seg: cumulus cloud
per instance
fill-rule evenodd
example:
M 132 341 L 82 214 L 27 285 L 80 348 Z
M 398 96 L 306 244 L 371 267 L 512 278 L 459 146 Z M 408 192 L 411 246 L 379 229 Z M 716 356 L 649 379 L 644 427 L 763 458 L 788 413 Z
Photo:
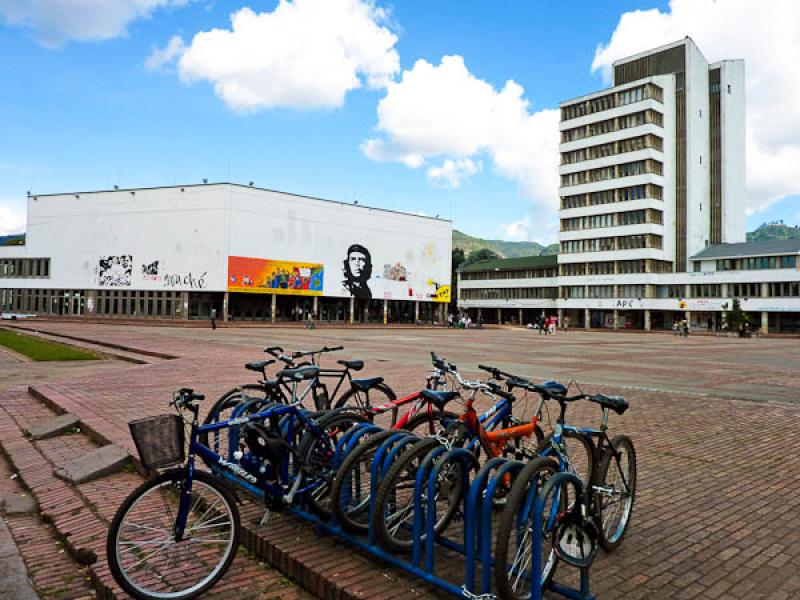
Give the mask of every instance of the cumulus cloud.
M 529 216 L 526 216 L 519 220 L 503 226 L 501 227 L 506 238 L 515 241 L 527 241 L 531 239 L 531 224 Z
M 800 4 L 794 0 L 767 0 L 760 2 L 745 0 L 671 0 L 668 10 L 633 11 L 622 15 L 609 41 L 598 46 L 592 66 L 592 70 L 602 72 L 608 82 L 612 62 L 617 59 L 680 39 L 687 35 L 692 37 L 709 62 L 730 58 L 744 58 L 746 62 L 746 128 L 748 213 L 763 211 L 782 198 L 800 193 L 800 104 L 800 71 L 789 64 L 794 57 L 800 56 Z
M 370 0 L 281 0 L 274 11 L 257 13 L 246 7 L 231 15 L 231 29 L 216 29 L 197 33 L 182 53 L 178 62 L 178 72 L 184 82 L 207 81 L 212 83 L 216 94 L 233 110 L 246 111 L 277 107 L 309 109 L 341 107 L 347 93 L 364 85 L 375 89 L 385 87 L 399 69 L 399 57 L 394 47 L 398 37 L 387 27 L 388 13 Z
M 443 159 L 442 166 L 429 168 L 427 176 L 437 183 L 445 173 L 453 173 L 458 183 L 477 171 L 476 158 L 486 155 L 497 173 L 518 182 L 537 206 L 552 210 L 558 205 L 558 110 L 531 111 L 521 86 L 510 79 L 500 90 L 469 72 L 461 56 L 444 56 L 438 66 L 419 59 L 410 70 L 404 71 L 400 80 L 389 84 L 386 96 L 379 102 L 377 131 L 383 136 L 366 140 L 362 145 L 363 153 L 370 159 L 401 162 L 416 169 L 432 159 Z
M 0 5 L 0 16 L 7 24 L 31 29 L 36 40 L 41 44 L 48 47 L 57 47 L 68 41 L 101 41 L 121 36 L 125 34 L 130 23 L 136 20 L 149 17 L 153 11 L 159 8 L 184 5 L 190 0 L 1 0 Z
M 167 64 L 172 63 L 176 58 L 182 54 L 185 49 L 185 45 L 182 38 L 176 35 L 172 37 L 164 48 L 155 48 L 145 62 L 146 69 L 151 70 L 156 70 Z
M 532 215 L 529 214 L 516 221 L 506 224 L 501 225 L 498 230 L 505 238 L 514 241 L 535 241 L 542 244 L 550 244 L 558 241 L 559 221 L 557 215 L 554 211 L 547 212 L 543 211 L 538 211 Z
M 435 186 L 445 188 L 456 188 L 460 186 L 462 182 L 481 170 L 482 163 L 468 158 L 452 160 L 447 158 L 440 166 L 433 166 L 428 168 L 427 173 L 428 180 Z
M 15 234 L 23 232 L 25 228 L 26 222 L 25 212 L 11 207 L 0 205 L 0 235 L 4 235 Z

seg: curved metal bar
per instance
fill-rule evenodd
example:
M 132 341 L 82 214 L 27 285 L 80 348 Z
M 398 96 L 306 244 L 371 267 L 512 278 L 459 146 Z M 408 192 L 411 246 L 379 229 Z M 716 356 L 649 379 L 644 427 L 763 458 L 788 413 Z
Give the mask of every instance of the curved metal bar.
M 491 552 L 491 546 L 492 538 L 491 534 L 492 522 L 492 502 L 497 487 L 504 477 L 514 471 L 519 471 L 524 467 L 524 463 L 516 460 L 509 460 L 500 467 L 487 484 L 481 510 L 482 514 L 480 522 L 481 528 L 481 542 L 480 557 L 482 564 L 482 571 L 481 586 L 485 592 L 491 591 L 491 569 L 492 565 Z
M 382 431 L 381 428 L 370 423 L 356 423 L 348 429 L 338 442 L 335 452 L 334 459 L 334 465 L 337 469 L 341 464 L 342 460 L 349 454 L 361 438 L 369 433 L 376 433 Z
M 473 453 L 464 448 L 456 448 L 448 451 L 445 455 L 437 459 L 427 478 L 428 496 L 427 495 L 428 505 L 426 512 L 425 567 L 432 575 L 434 567 L 434 545 L 435 539 L 436 505 L 435 491 L 437 478 L 444 465 L 452 461 L 460 461 L 464 467 L 461 475 L 462 479 L 461 483 L 463 492 L 462 500 L 464 504 L 464 510 L 466 514 L 467 495 L 466 491 L 469 487 L 469 472 L 479 468 L 478 460 Z
M 382 443 L 373 459 L 371 466 L 369 516 L 368 539 L 369 543 L 373 545 L 376 543 L 373 523 L 375 515 L 375 500 L 377 489 L 379 476 L 383 473 L 382 463 L 389 450 L 395 441 L 399 441 L 411 435 L 408 431 L 400 431 L 390 437 Z
M 423 510 L 422 503 L 422 492 L 424 488 L 427 472 L 433 463 L 439 456 L 448 450 L 445 446 L 441 445 L 434 448 L 426 455 L 417 471 L 416 475 L 413 500 L 414 504 L 413 527 L 412 563 L 415 567 L 419 565 L 422 549 Z

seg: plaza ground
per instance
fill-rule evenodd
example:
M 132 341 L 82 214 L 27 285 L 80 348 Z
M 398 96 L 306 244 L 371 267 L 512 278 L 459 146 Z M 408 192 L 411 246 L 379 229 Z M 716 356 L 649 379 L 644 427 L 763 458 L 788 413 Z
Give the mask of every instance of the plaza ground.
M 800 456 L 795 452 L 800 426 L 800 343 L 798 339 L 699 337 L 680 338 L 669 334 L 590 331 L 572 331 L 551 337 L 520 329 L 497 328 L 478 330 L 416 329 L 237 328 L 211 329 L 33 321 L 16 323 L 22 329 L 39 329 L 93 347 L 140 355 L 145 364 L 109 360 L 75 371 L 54 364 L 52 371 L 34 371 L 31 365 L 0 360 L 0 382 L 10 373 L 15 383 L 33 386 L 36 398 L 18 385 L 0 394 L 1 443 L 13 439 L 9 421 L 21 424 L 46 410 L 37 397 L 60 409 L 76 413 L 96 437 L 133 449 L 126 423 L 133 418 L 163 412 L 172 390 L 189 385 L 213 398 L 234 385 L 255 379 L 241 364 L 262 357 L 261 347 L 280 344 L 288 349 L 311 349 L 324 345 L 344 345 L 341 358 L 365 358 L 365 375 L 383 375 L 399 395 L 422 388 L 431 350 L 456 363 L 465 375 L 477 375 L 477 363 L 487 363 L 537 379 L 554 378 L 566 383 L 574 379 L 586 391 L 622 394 L 632 406 L 624 416 L 611 415 L 611 433 L 627 433 L 635 442 L 638 455 L 637 499 L 628 535 L 618 552 L 600 555 L 592 570 L 592 586 L 598 598 L 796 598 L 800 593 L 800 498 L 795 492 L 800 476 Z M 279 545 L 288 530 L 299 541 L 274 554 L 274 566 L 314 594 L 334 588 L 305 574 L 316 562 L 325 563 L 322 578 L 335 579 L 341 597 L 394 597 L 414 586 L 414 595 L 428 595 L 428 588 L 358 555 L 343 552 L 344 545 L 317 539 L 311 527 L 285 518 L 274 525 L 275 531 L 257 531 L 267 544 Z M 117 493 L 97 484 L 76 491 L 110 513 L 134 475 L 120 474 Z M 578 403 L 567 413 L 575 423 L 589 425 L 599 422 L 596 406 Z M 45 458 L 59 454 L 54 444 L 39 448 Z M 560 567 L 556 578 L 574 580 L 570 568 Z M 519 402 L 520 415 L 532 403 Z M 104 577 L 102 565 L 92 577 Z

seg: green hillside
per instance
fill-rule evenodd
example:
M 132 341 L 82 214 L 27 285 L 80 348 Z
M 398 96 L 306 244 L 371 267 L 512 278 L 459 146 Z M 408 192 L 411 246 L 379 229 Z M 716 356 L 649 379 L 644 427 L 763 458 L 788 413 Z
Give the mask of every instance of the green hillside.
M 800 239 L 800 226 L 791 227 L 782 222 L 765 223 L 761 225 L 754 231 L 747 233 L 747 241 L 753 241 L 780 240 L 791 240 Z
M 553 255 L 558 253 L 558 244 L 553 244 L 548 246 L 544 246 L 536 242 L 515 242 L 499 240 L 486 240 L 465 234 L 457 230 L 453 230 L 453 248 L 461 248 L 467 256 L 470 252 L 483 248 L 487 248 L 492 250 L 502 257 L 507 258 L 513 258 L 525 256 Z

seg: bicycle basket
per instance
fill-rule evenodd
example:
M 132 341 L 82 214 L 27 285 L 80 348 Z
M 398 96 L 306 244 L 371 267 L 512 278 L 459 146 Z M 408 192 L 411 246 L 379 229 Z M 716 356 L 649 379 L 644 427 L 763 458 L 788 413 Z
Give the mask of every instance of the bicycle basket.
M 160 468 L 183 462 L 184 458 L 185 443 L 184 424 L 182 418 L 176 414 L 161 415 L 146 417 L 129 422 L 129 427 L 141 461 L 145 468 L 150 469 Z

